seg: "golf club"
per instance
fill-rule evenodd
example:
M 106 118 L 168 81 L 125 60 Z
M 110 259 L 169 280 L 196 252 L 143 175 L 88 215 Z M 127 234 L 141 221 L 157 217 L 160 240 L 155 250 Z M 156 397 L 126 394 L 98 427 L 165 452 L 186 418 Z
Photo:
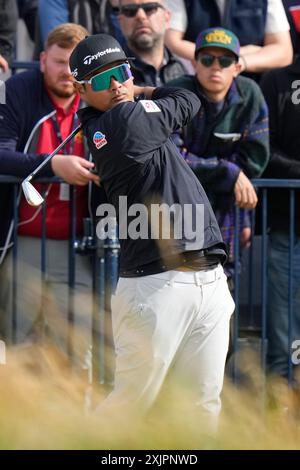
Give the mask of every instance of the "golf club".
M 41 164 L 29 175 L 26 178 L 22 183 L 22 189 L 25 197 L 28 203 L 33 206 L 37 206 L 43 203 L 44 199 L 43 198 L 30 182 L 39 172 L 52 158 L 54 156 L 82 129 L 82 125 L 78 125 L 69 135 Z

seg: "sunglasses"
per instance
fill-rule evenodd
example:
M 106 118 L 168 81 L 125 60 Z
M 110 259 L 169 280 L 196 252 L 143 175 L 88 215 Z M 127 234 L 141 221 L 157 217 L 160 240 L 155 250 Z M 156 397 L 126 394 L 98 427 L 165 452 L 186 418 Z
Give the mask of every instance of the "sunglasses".
M 156 13 L 159 8 L 164 9 L 163 5 L 157 2 L 148 2 L 150 3 L 136 4 L 131 4 L 125 5 L 120 7 L 120 13 L 127 17 L 131 18 L 135 17 L 139 9 L 142 8 L 147 16 L 149 16 L 155 13 Z
M 93 92 L 97 92 L 109 89 L 110 87 L 111 79 L 114 78 L 117 82 L 123 83 L 133 76 L 130 69 L 130 64 L 125 63 L 99 73 L 91 78 L 90 80 L 82 80 L 77 82 L 81 84 L 86 83 L 91 85 Z
M 197 56 L 197 61 L 199 61 L 203 66 L 207 67 L 207 68 L 212 66 L 215 60 L 218 62 L 220 67 L 223 68 L 227 68 L 231 66 L 233 64 L 237 62 L 237 58 L 230 56 L 216 56 L 209 54 L 199 54 L 198 58 Z

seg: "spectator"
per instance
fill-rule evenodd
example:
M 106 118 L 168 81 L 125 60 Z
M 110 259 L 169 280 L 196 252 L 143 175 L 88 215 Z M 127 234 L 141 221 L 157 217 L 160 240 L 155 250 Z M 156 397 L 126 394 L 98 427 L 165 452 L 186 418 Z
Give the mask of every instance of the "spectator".
M 120 14 L 119 19 L 123 35 L 127 42 L 125 49 L 128 57 L 133 56 L 137 59 L 133 61 L 131 66 L 136 84 L 143 85 L 159 86 L 167 82 L 184 74 L 185 70 L 181 62 L 176 59 L 164 45 L 164 38 L 166 30 L 169 26 L 170 12 L 166 10 L 164 0 L 149 4 L 148 0 L 120 0 Z
M 254 208 L 257 202 L 256 192 L 248 178 L 260 176 L 266 165 L 269 151 L 268 140 L 268 116 L 266 104 L 258 86 L 252 79 L 239 76 L 241 67 L 238 61 L 240 45 L 237 37 L 231 32 L 222 28 L 216 29 L 211 28 L 200 33 L 196 41 L 194 66 L 196 71 L 196 76 L 185 76 L 171 82 L 169 86 L 180 86 L 188 89 L 197 94 L 203 104 L 200 111 L 183 131 L 183 156 L 197 175 L 206 191 L 215 211 L 224 240 L 228 244 L 230 256 L 229 261 L 233 262 L 233 249 L 235 218 L 235 204 L 244 209 Z M 242 240 L 244 244 L 250 240 L 250 224 L 246 213 L 242 210 Z M 231 275 L 233 266 L 229 264 L 227 268 L 227 274 Z
M 79 105 L 80 98 L 75 92 L 68 62 L 70 54 L 77 43 L 87 35 L 86 29 L 78 25 L 70 24 L 62 24 L 50 33 L 40 59 L 40 70 L 36 69 L 15 75 L 6 82 L 6 105 L 0 105 L 1 126 L 0 131 L 0 173 L 25 177 L 64 139 L 77 124 L 75 114 Z M 29 206 L 23 197 L 19 204 L 18 243 L 18 269 L 21 279 L 17 287 L 17 309 L 18 317 L 17 341 L 23 341 L 31 335 L 40 318 L 40 311 L 44 314 L 42 327 L 49 327 L 59 346 L 65 349 L 68 308 L 68 244 L 70 220 L 69 209 L 69 186 L 64 183 L 55 183 L 46 186 L 47 202 L 46 229 L 47 237 L 46 251 L 47 255 L 47 287 L 54 299 L 52 303 L 45 300 L 42 295 L 42 289 L 39 284 L 41 264 L 40 260 L 42 227 L 41 209 Z M 78 135 L 76 139 L 65 149 L 64 154 L 55 156 L 44 174 L 51 176 L 56 175 L 61 177 L 68 183 L 76 185 L 77 235 L 82 233 L 83 218 L 88 214 L 88 203 L 87 184 L 92 181 L 98 182 L 99 178 L 88 171 L 94 166 L 85 157 L 82 136 Z M 0 270 L 0 305 L 1 333 L 7 340 L 11 340 L 12 308 L 12 253 L 9 252 Z M 80 294 L 75 303 L 75 317 L 78 322 L 89 321 L 91 312 L 91 277 L 88 259 L 79 256 L 76 260 L 76 289 Z M 7 252 L 13 227 L 12 196 L 12 187 L 1 185 L 1 262 Z M 79 355 L 81 347 L 77 344 Z M 35 274 L 35 269 L 39 274 L 38 278 Z M 84 301 L 82 297 L 89 295 Z M 37 185 L 40 191 L 41 185 Z
M 218 0 L 200 0 L 196 1 L 182 0 L 167 0 L 167 5 L 172 14 L 170 28 L 166 35 L 166 43 L 173 53 L 190 60 L 194 58 L 196 36 L 198 32 L 207 28 L 221 26 L 233 31 L 241 42 L 240 63 L 243 72 L 260 73 L 272 68 L 279 67 L 290 64 L 292 60 L 292 48 L 288 23 L 281 0 L 258 0 L 254 8 L 252 0 L 236 0 L 229 2 Z
M 83 25 L 91 34 L 102 32 L 109 32 L 113 34 L 117 37 L 120 35 L 117 17 L 118 5 L 118 0 L 39 0 L 39 10 L 40 30 L 41 40 L 43 45 L 47 36 L 52 29 L 63 22 L 71 22 Z
M 7 72 L 11 64 L 14 57 L 15 49 L 15 40 L 16 30 L 18 15 L 16 1 L 14 0 L 4 0 L 0 2 L 0 70 Z
M 288 190 L 278 189 L 272 189 L 269 194 L 268 201 L 269 222 L 268 285 L 268 297 L 267 310 L 268 327 L 267 331 L 268 341 L 268 352 L 267 359 L 270 372 L 288 378 L 288 364 L 289 356 L 293 353 L 292 344 L 288 343 L 289 276 L 289 229 L 290 223 Z M 270 117 L 271 158 L 264 174 L 265 177 L 283 179 L 300 178 L 300 163 L 299 152 L 300 146 L 299 123 L 299 94 L 300 58 L 298 57 L 292 66 L 269 72 L 262 81 L 262 89 L 269 107 Z M 296 191 L 295 236 L 292 252 L 293 275 L 292 282 L 293 331 L 291 340 L 299 340 L 300 336 L 300 214 L 299 191 Z

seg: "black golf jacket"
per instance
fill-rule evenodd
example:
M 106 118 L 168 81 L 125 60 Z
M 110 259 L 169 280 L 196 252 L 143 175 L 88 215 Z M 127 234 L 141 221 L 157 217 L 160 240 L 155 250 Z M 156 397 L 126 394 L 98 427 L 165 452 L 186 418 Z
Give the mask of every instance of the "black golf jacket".
M 94 160 L 109 203 L 114 208 L 121 232 L 119 236 L 121 245 L 120 276 L 147 275 L 147 265 L 162 259 L 160 271 L 167 270 L 182 263 L 183 256 L 188 252 L 197 253 L 201 250 L 214 249 L 225 257 L 225 249 L 217 222 L 204 190 L 193 172 L 182 158 L 170 137 L 172 133 L 188 123 L 199 110 L 200 102 L 197 96 L 188 90 L 173 88 L 157 88 L 153 94 L 153 100 L 121 103 L 109 111 L 102 113 L 92 108 L 79 110 L 79 116 L 83 124 L 90 151 Z M 157 204 L 164 204 L 169 208 L 176 203 L 177 216 L 181 210 L 182 217 L 174 218 L 181 226 L 181 237 L 178 232 L 169 239 L 156 231 L 152 217 Z M 139 220 L 141 236 L 135 239 L 125 230 L 131 223 L 138 225 L 137 220 L 142 210 L 143 214 Z

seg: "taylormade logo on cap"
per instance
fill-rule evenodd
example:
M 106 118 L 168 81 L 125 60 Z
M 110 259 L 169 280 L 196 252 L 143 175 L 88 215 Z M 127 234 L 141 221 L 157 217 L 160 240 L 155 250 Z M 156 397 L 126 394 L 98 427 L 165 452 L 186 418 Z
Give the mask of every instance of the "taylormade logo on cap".
M 70 56 L 69 62 L 71 71 L 76 80 L 79 81 L 105 66 L 115 62 L 123 62 L 130 59 L 125 53 L 118 41 L 112 36 L 103 33 L 90 36 L 88 36 L 77 44 Z
M 212 43 L 210 42 L 225 44 L 230 45 L 232 42 L 233 37 L 228 35 L 225 30 L 219 30 L 215 29 L 214 31 L 210 31 L 209 33 L 205 35 L 205 39 L 207 43 Z
M 92 61 L 97 59 L 107 54 L 118 52 L 121 52 L 121 49 L 117 47 L 113 48 L 108 48 L 103 51 L 100 51 L 93 55 L 89 55 L 85 57 L 84 56 L 83 63 L 86 65 L 90 65 Z
M 197 37 L 196 41 L 195 56 L 197 60 L 197 55 L 199 50 L 209 47 L 219 47 L 230 51 L 234 53 L 238 59 L 239 55 L 240 49 L 240 44 L 238 39 L 236 35 L 232 31 L 222 28 L 208 28 L 208 29 L 201 31 Z

